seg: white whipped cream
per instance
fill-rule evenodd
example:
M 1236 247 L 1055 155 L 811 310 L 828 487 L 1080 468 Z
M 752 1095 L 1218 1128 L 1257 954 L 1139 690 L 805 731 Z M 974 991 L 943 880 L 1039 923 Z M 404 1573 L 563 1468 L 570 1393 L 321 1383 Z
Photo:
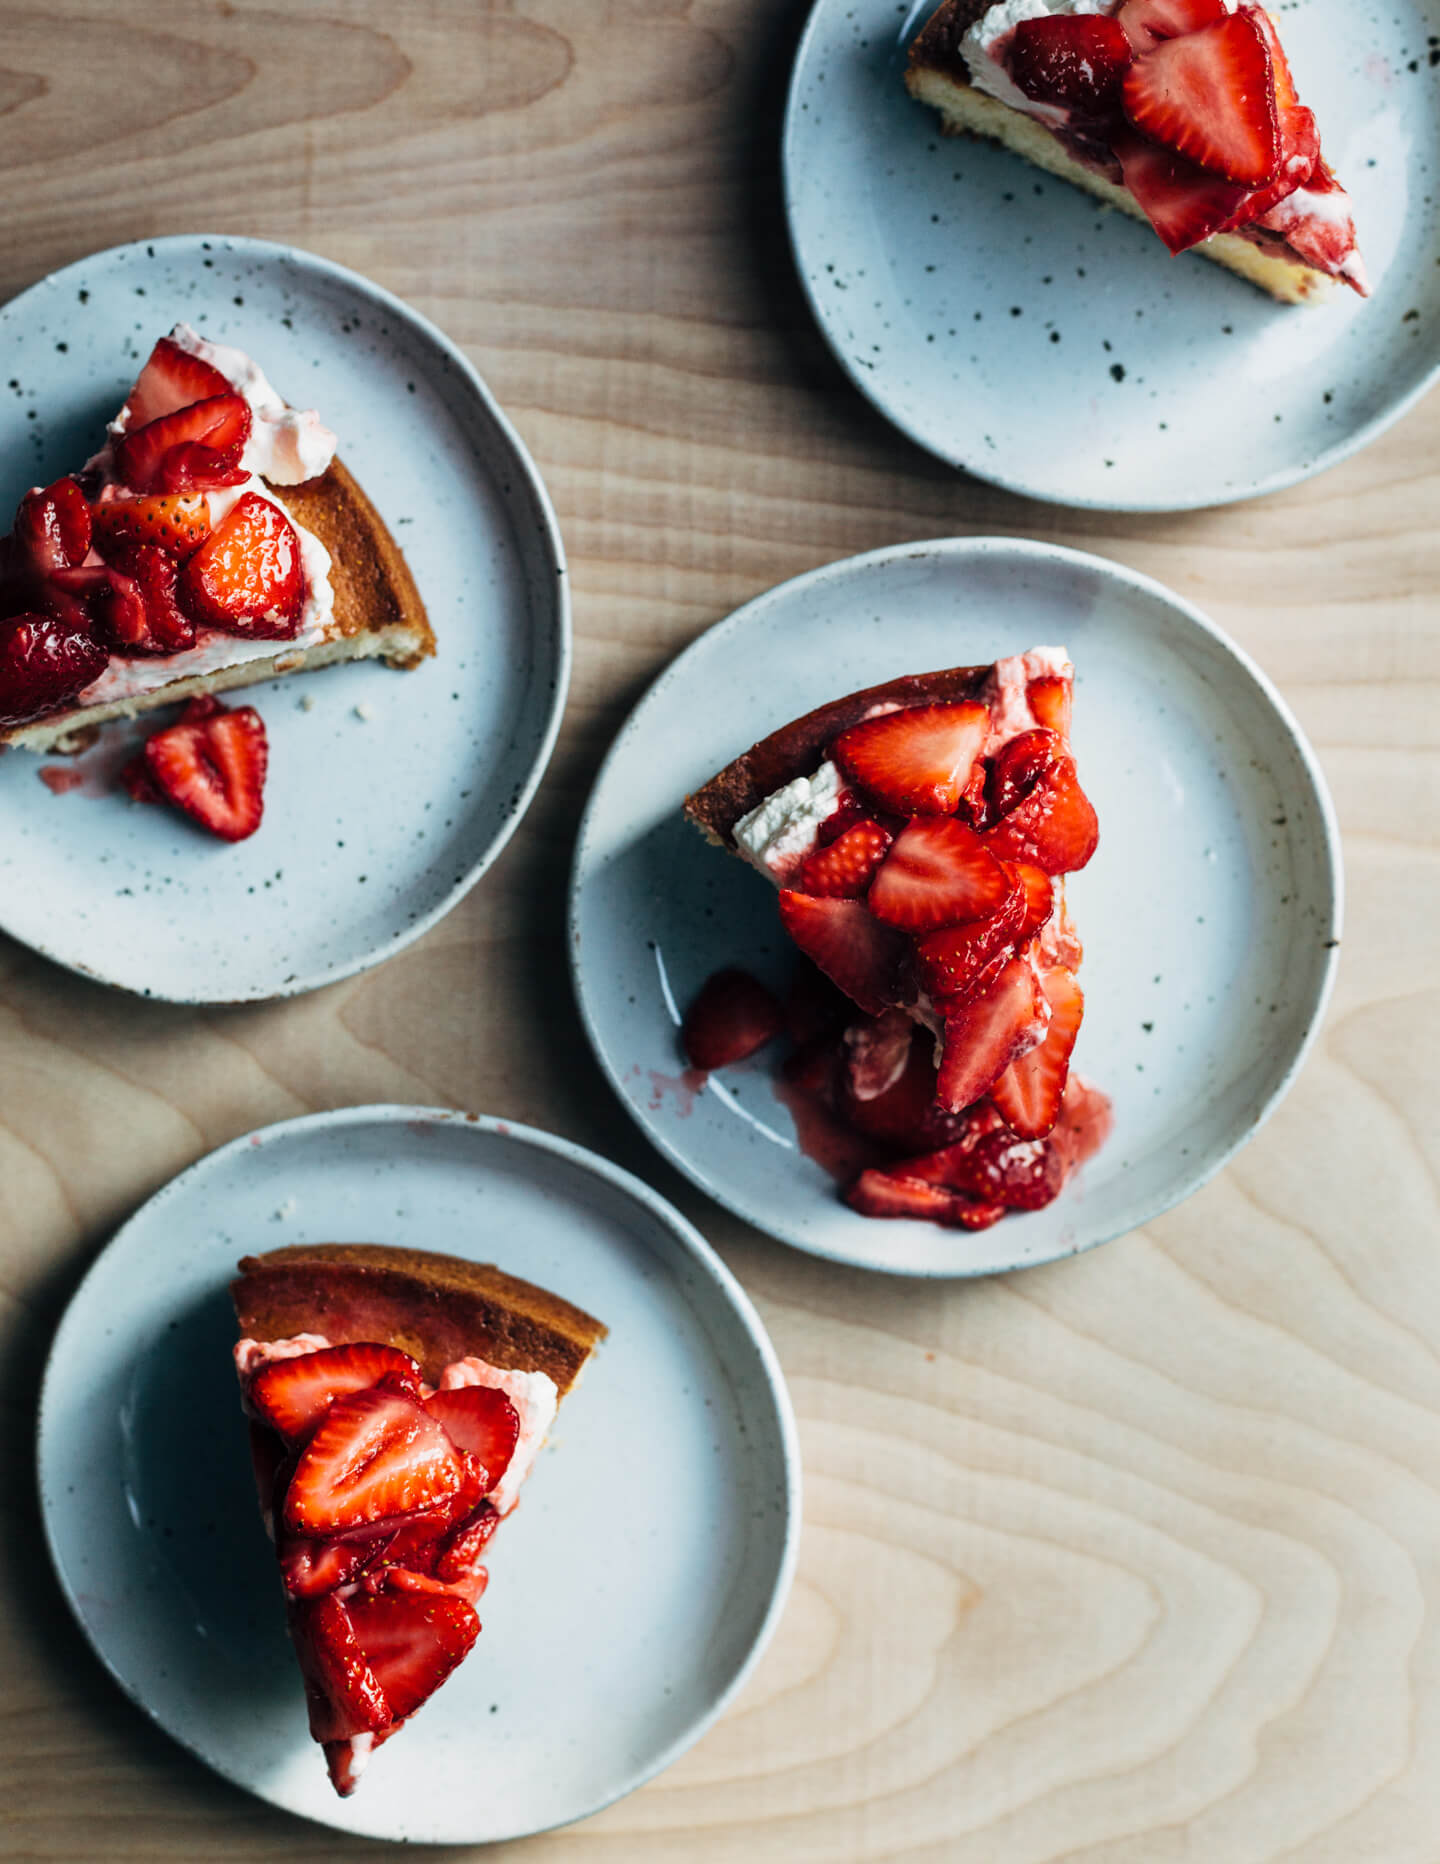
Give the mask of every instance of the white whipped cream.
M 559 1396 L 555 1383 L 546 1373 L 501 1369 L 473 1355 L 448 1365 L 441 1377 L 440 1390 L 452 1390 L 472 1386 L 485 1386 L 502 1391 L 514 1404 L 520 1419 L 520 1432 L 513 1455 L 500 1482 L 487 1498 L 503 1517 L 514 1507 L 521 1487 L 547 1437 L 558 1408 Z
M 313 410 L 296 410 L 284 402 L 254 360 L 238 348 L 210 342 L 182 321 L 170 331 L 170 341 L 220 371 L 249 404 L 252 416 L 251 436 L 242 455 L 242 466 L 279 486 L 300 484 L 325 472 L 333 460 L 338 440 Z
M 1065 648 L 1040 646 L 1020 656 L 1010 656 L 997 661 L 982 696 L 990 711 L 992 724 L 981 755 L 991 756 L 1005 743 L 1024 732 L 1037 728 L 1040 722 L 1031 709 L 1028 690 L 1030 682 L 1044 678 L 1073 679 L 1074 670 Z
M 739 820 L 732 831 L 736 847 L 746 861 L 770 879 L 783 884 L 816 844 L 822 825 L 852 799 L 852 793 L 836 765 L 826 759 L 812 776 L 800 776 L 767 797 L 760 805 Z

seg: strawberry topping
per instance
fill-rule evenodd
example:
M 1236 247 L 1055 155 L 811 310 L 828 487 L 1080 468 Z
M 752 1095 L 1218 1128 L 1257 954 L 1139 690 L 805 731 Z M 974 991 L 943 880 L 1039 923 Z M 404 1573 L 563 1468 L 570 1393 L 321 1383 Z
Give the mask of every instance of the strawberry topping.
M 81 564 L 92 542 L 90 509 L 75 479 L 64 477 L 47 487 L 25 493 L 18 509 L 13 530 L 14 544 L 22 560 L 38 575 Z
M 1226 180 L 1253 188 L 1275 180 L 1282 153 L 1274 74 L 1266 35 L 1254 19 L 1239 11 L 1176 38 L 1165 39 L 1136 59 L 1123 78 L 1123 103 L 1130 121 L 1149 138 Z
M 805 857 L 795 875 L 798 890 L 817 896 L 856 898 L 863 895 L 891 845 L 892 836 L 887 828 L 867 816 L 853 823 L 827 844 L 818 846 Z
M 708 978 L 685 1016 L 681 1039 L 685 1054 L 692 1066 L 706 1072 L 743 1060 L 769 1042 L 784 1026 L 784 1014 L 774 995 L 747 971 L 727 967 Z
M 240 469 L 240 458 L 251 431 L 252 417 L 248 402 L 227 387 L 226 391 L 163 415 L 125 433 L 115 449 L 116 470 L 126 486 L 138 493 L 192 491 L 240 483 L 246 475 Z M 167 459 L 173 449 L 184 449 L 168 470 Z
M 922 816 L 910 822 L 897 837 L 869 889 L 866 904 L 871 913 L 888 924 L 913 933 L 988 917 L 1003 907 L 1013 887 L 1002 866 L 974 830 L 952 816 Z
M 1057 967 L 1042 974 L 1041 985 L 1052 1012 L 1044 1040 L 1011 1064 L 991 1088 L 991 1098 L 1013 1132 L 1023 1139 L 1035 1139 L 1049 1133 L 1058 1117 L 1069 1072 L 1070 1059 L 1083 1015 L 1083 992 L 1071 971 Z
M 355 1735 L 378 1730 L 394 1719 L 388 1700 L 361 1647 L 346 1604 L 331 1594 L 293 1605 L 289 1613 L 291 1634 L 306 1685 L 311 1735 L 318 1741 L 344 1741 Z
M 337 1397 L 328 1407 L 299 1458 L 284 1497 L 283 1516 L 286 1526 L 301 1534 L 328 1535 L 372 1525 L 436 1506 L 457 1494 L 463 1480 L 460 1455 L 443 1426 L 417 1400 L 399 1391 L 375 1387 Z
M 268 498 L 247 491 L 189 559 L 181 575 L 178 594 L 182 606 L 197 622 L 243 636 L 290 639 L 298 630 L 305 594 L 305 581 L 298 535 L 286 514 Z
M 949 1188 L 904 1174 L 901 1168 L 890 1171 L 873 1168 L 863 1171 L 845 1193 L 846 1202 L 861 1215 L 884 1218 L 908 1218 L 933 1221 L 945 1227 L 979 1230 L 989 1227 L 1005 1215 L 1004 1204 L 979 1202 Z
M 520 1418 L 516 1406 L 502 1390 L 485 1386 L 468 1386 L 435 1392 L 424 1401 L 427 1412 L 441 1424 L 456 1447 L 468 1458 L 474 1459 L 485 1472 L 478 1485 L 482 1495 L 498 1487 L 512 1459 L 520 1434 Z
M 110 568 L 71 574 L 101 576 L 107 581 L 91 605 L 100 632 L 114 652 L 122 655 L 171 654 L 193 646 L 196 638 L 195 626 L 176 601 L 177 566 L 170 554 L 154 544 L 131 544 L 112 547 Z
M 916 965 L 921 983 L 932 998 L 949 1000 L 968 995 L 990 976 L 996 961 L 1018 943 L 1026 909 L 1026 896 L 1018 885 L 1000 912 L 970 924 L 940 928 L 917 939 L 915 949 Z
M 1189 34 L 1226 17 L 1227 7 L 1224 0 L 1126 0 L 1114 16 L 1137 55 L 1149 51 L 1159 42 Z
M 974 702 L 922 706 L 880 715 L 853 726 L 834 741 L 830 754 L 846 776 L 884 810 L 904 815 L 953 815 L 989 729 L 989 708 Z
M 207 536 L 211 528 L 208 498 L 201 492 L 108 499 L 90 508 L 94 547 L 109 562 L 116 547 L 128 544 L 146 544 L 159 546 L 179 561 L 184 561 Z
M 391 1720 L 401 1720 L 413 1713 L 443 1682 L 470 1650 L 481 1628 L 473 1608 L 466 1600 L 444 1593 L 387 1590 L 377 1595 L 361 1594 L 350 1600 L 346 1608 L 357 1646 L 380 1689 Z
M 791 938 L 840 989 L 865 1011 L 878 1015 L 894 998 L 906 945 L 900 934 L 877 921 L 860 901 L 812 897 L 787 888 L 779 893 L 780 918 Z
M 359 1343 L 336 1346 L 271 1361 L 256 1372 L 249 1385 L 248 1400 L 255 1413 L 293 1444 L 305 1439 L 336 1398 L 382 1383 L 416 1397 L 420 1396 L 420 1370 L 411 1356 L 385 1344 Z
M 232 385 L 219 369 L 187 351 L 168 337 L 161 337 L 156 343 L 133 388 L 121 414 L 121 422 L 128 432 L 198 402 L 231 392 Z
M 1015 937 L 1017 947 L 1022 946 L 1050 921 L 1055 907 L 1055 889 L 1050 877 L 1040 868 L 1026 862 L 1018 862 L 1011 870 L 1023 893 L 1023 916 Z
M 0 619 L 0 727 L 23 723 L 68 704 L 99 677 L 108 663 L 107 651 L 85 629 L 43 614 L 22 613 Z
M 230 841 L 244 840 L 259 828 L 263 813 L 263 789 L 269 751 L 263 722 L 252 706 L 229 710 L 217 704 L 194 701 L 176 724 L 153 735 L 144 745 L 143 758 L 150 780 L 162 795 L 215 835 Z
M 1051 874 L 1075 871 L 1085 866 L 1099 842 L 1098 817 L 1079 783 L 1074 759 L 1067 755 L 1052 762 L 1021 801 L 983 839 L 988 850 L 1003 861 L 1030 863 Z
M 1028 965 L 1013 957 L 1000 968 L 992 984 L 947 1007 L 943 1053 L 940 1062 L 937 1096 L 941 1108 L 957 1113 L 982 1097 L 1009 1065 L 1043 1038 L 1050 1010 Z
M 1133 55 L 1130 40 L 1117 19 L 1099 14 L 1059 14 L 1022 21 L 1016 26 L 1009 50 L 1009 73 L 1025 96 L 1091 118 L 1106 118 L 1118 107 L 1123 77 Z

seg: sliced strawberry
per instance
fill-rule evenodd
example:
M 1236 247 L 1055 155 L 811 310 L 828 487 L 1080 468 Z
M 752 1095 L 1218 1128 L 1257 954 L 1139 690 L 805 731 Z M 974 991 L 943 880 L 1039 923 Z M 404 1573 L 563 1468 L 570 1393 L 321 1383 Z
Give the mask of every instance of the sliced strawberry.
M 841 990 L 869 1014 L 877 1014 L 894 1001 L 906 944 L 900 934 L 876 921 L 861 902 L 841 899 L 815 898 L 787 888 L 779 893 L 780 916 L 789 936 Z
M 375 1387 L 336 1398 L 325 1412 L 297 1462 L 282 1505 L 285 1524 L 296 1533 L 321 1536 L 370 1526 L 444 1503 L 461 1489 L 461 1457 L 442 1425 L 415 1400 L 402 1392 Z
M 991 1097 L 1014 1134 L 1024 1139 L 1037 1139 L 1049 1133 L 1059 1115 L 1071 1057 L 1083 1015 L 1083 993 L 1072 972 L 1056 966 L 1041 975 L 1041 986 L 1052 1011 L 1044 1040 L 1010 1065 L 991 1088 Z
M 483 1502 L 474 1513 L 451 1530 L 440 1544 L 434 1575 L 448 1585 L 476 1578 L 480 1568 L 480 1561 L 500 1521 L 499 1513 L 487 1502 Z
M 965 702 L 951 705 L 938 704 L 906 709 L 865 720 L 839 735 L 829 752 L 846 776 L 885 810 L 907 816 L 953 814 L 989 731 L 989 709 L 981 703 Z
M 797 954 L 785 1005 L 785 1027 L 792 1041 L 801 1046 L 817 1036 L 838 1032 L 853 1016 L 853 1003 L 803 954 Z
M 954 817 L 921 817 L 909 823 L 899 835 L 871 885 L 865 905 L 877 918 L 913 934 L 984 918 L 1002 910 L 1013 888 L 1004 870 L 975 831 Z
M 269 755 L 264 723 L 252 706 L 229 711 L 222 708 L 207 716 L 185 718 L 148 739 L 143 754 L 151 779 L 164 796 L 212 833 L 231 842 L 245 839 L 259 828 L 263 814 L 263 787 Z
M 323 1540 L 290 1535 L 282 1532 L 276 1545 L 285 1591 L 293 1598 L 318 1597 L 356 1580 L 385 1544 L 385 1539 Z
M 449 1595 L 386 1590 L 378 1595 L 360 1594 L 349 1602 L 348 1610 L 356 1641 L 372 1675 L 378 1682 L 393 1720 L 408 1717 L 434 1692 L 470 1650 L 481 1628 L 474 1610 L 465 1600 Z
M 312 1737 L 318 1741 L 345 1740 L 357 1734 L 378 1730 L 396 1717 L 357 1637 L 347 1605 L 332 1594 L 293 1604 L 288 1612 L 291 1634 L 306 1686 Z
M 681 1042 L 690 1065 L 706 1072 L 746 1059 L 779 1034 L 784 1025 L 784 1014 L 778 1001 L 768 988 L 744 970 L 728 967 L 709 976 L 689 1008 L 682 1027 Z
M 251 1380 L 247 1394 L 251 1407 L 286 1439 L 295 1444 L 305 1438 L 336 1398 L 386 1382 L 389 1387 L 420 1397 L 420 1369 L 412 1357 L 390 1346 L 371 1342 L 330 1346 L 310 1353 L 271 1361 L 259 1369 Z
M 81 564 L 91 543 L 91 521 L 89 507 L 75 479 L 64 477 L 44 488 L 29 491 L 22 497 L 13 528 L 14 545 L 22 561 L 41 574 Z
M 938 1103 L 943 1109 L 958 1113 L 988 1092 L 1001 1072 L 1044 1037 L 1049 1008 L 1029 967 L 1015 957 L 1007 961 L 989 987 L 948 1006 L 937 1090 Z
M 1018 862 L 1010 870 L 1023 894 L 1023 915 L 1014 939 L 1017 949 L 1022 947 L 1050 921 L 1055 909 L 1055 884 L 1042 869 L 1028 862 Z
M 1030 681 L 1027 686 L 1027 700 L 1031 712 L 1040 725 L 1057 733 L 1063 741 L 1068 741 L 1073 697 L 1073 688 L 1070 680 L 1048 675 Z
M 1005 1215 L 1005 1205 L 981 1203 L 943 1186 L 894 1172 L 872 1168 L 862 1172 L 844 1193 L 846 1202 L 860 1214 L 871 1217 L 928 1220 L 949 1227 L 977 1230 L 989 1227 Z
M 184 561 L 210 532 L 211 524 L 208 499 L 202 492 L 109 499 L 90 508 L 94 547 L 109 562 L 117 545 L 144 544 L 159 546 L 178 561 Z
M 826 845 L 815 848 L 803 860 L 796 874 L 796 888 L 810 895 L 855 898 L 863 895 L 891 843 L 890 831 L 872 819 L 862 818 Z
M 937 1001 L 962 997 L 974 990 L 1001 955 L 1018 942 L 1026 911 L 1027 897 L 1023 887 L 1016 881 L 1000 912 L 966 925 L 943 927 L 916 939 L 915 949 L 916 966 L 924 990 Z
M 984 839 L 988 849 L 1002 861 L 1030 863 L 1051 874 L 1075 871 L 1085 865 L 1094 853 L 1099 837 L 1098 817 L 1078 781 L 1074 760 L 1066 755 L 1050 765 L 1033 789 Z
M 1132 123 L 1146 136 L 1229 181 L 1253 187 L 1271 183 L 1279 170 L 1282 150 L 1273 71 L 1266 35 L 1252 18 L 1236 12 L 1181 37 L 1165 40 L 1137 58 L 1123 77 L 1124 110 Z
M 97 679 L 108 665 L 108 652 L 87 630 L 42 614 L 20 613 L 0 620 L 0 725 L 18 725 L 66 705 Z
M 168 337 L 158 339 L 122 410 L 121 420 L 128 431 L 195 403 L 231 392 L 232 385 L 219 369 L 180 347 Z
M 1225 0 L 1126 0 L 1115 16 L 1137 54 L 1144 54 L 1161 41 L 1186 35 L 1224 18 L 1228 10 Z
M 1120 164 L 1124 183 L 1134 196 L 1153 227 L 1172 254 L 1178 254 L 1234 223 L 1249 193 L 1243 186 L 1226 181 L 1158 144 L 1117 129 L 1108 136 L 1113 154 Z
M 195 645 L 196 628 L 176 602 L 177 565 L 172 557 L 155 544 L 114 546 L 109 566 L 99 572 L 83 571 L 69 574 L 105 575 L 108 585 L 92 603 L 98 630 L 115 652 L 124 655 L 170 655 Z
M 935 1042 L 930 1030 L 913 1024 L 904 1067 L 893 1083 L 877 1095 L 862 1100 L 854 1094 L 848 1070 L 841 1074 L 834 1103 L 836 1110 L 851 1129 L 890 1148 L 902 1151 L 916 1151 L 943 1144 L 953 1136 L 953 1116 L 940 1110 L 936 1104 L 937 1078 L 934 1057 Z
M 987 795 L 991 825 L 1003 818 L 1034 788 L 1046 771 L 1063 753 L 1063 744 L 1054 732 L 1043 727 L 1018 734 L 998 749 L 993 758 L 987 781 Z
M 305 583 L 298 536 L 285 513 L 268 499 L 254 492 L 244 494 L 185 564 L 180 583 L 180 604 L 196 621 L 242 636 L 289 638 L 297 631 L 304 599 Z
M 138 493 L 203 489 L 196 483 L 185 486 L 162 483 L 162 464 L 173 447 L 203 447 L 215 473 L 238 472 L 241 455 L 250 435 L 252 420 L 249 403 L 227 387 L 226 391 L 175 410 L 127 432 L 117 444 L 115 456 L 117 474 L 128 488 Z M 220 484 L 237 482 L 231 477 L 215 480 Z
M 987 786 L 991 763 L 990 759 L 982 756 L 975 761 L 969 778 L 962 792 L 957 812 L 962 820 L 967 822 L 979 832 L 990 826 Z
M 232 462 L 231 449 L 218 449 L 196 442 L 183 442 L 170 447 L 161 458 L 153 480 L 153 488 L 161 494 L 189 496 L 241 485 L 251 476 L 241 464 Z
M 1043 1207 L 1057 1197 L 1066 1177 L 1066 1164 L 1060 1153 L 1046 1140 L 1019 1140 L 996 1115 L 992 1125 L 982 1126 L 956 1143 L 928 1154 L 900 1161 L 893 1169 L 920 1181 L 946 1186 L 982 1203 L 995 1203 L 1006 1209 L 1031 1210 Z M 988 1105 L 982 1105 L 981 1112 L 992 1113 Z
M 1018 88 L 1030 99 L 1056 106 L 1092 119 L 1106 117 L 1118 107 L 1122 78 L 1133 57 L 1130 39 L 1115 18 L 1099 14 L 1059 14 L 1022 20 L 1015 29 L 1008 53 L 1009 74 Z
M 436 1391 L 424 1402 L 427 1413 L 441 1423 L 458 1450 L 482 1465 L 485 1475 L 480 1481 L 480 1493 L 489 1493 L 501 1482 L 514 1454 L 520 1431 L 520 1418 L 516 1406 L 504 1392 L 484 1385 Z

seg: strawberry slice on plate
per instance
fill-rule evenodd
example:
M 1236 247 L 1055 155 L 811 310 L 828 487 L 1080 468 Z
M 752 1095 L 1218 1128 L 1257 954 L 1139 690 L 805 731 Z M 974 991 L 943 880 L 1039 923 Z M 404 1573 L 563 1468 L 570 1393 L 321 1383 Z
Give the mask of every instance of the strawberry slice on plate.
M 139 493 L 200 490 L 204 467 L 209 466 L 208 483 L 217 487 L 241 482 L 246 475 L 240 469 L 240 458 L 251 431 L 252 419 L 249 403 L 227 387 L 226 391 L 161 416 L 124 434 L 115 449 L 116 470 L 126 486 Z M 173 448 L 191 449 L 180 456 L 186 464 L 187 485 L 165 483 L 164 463 Z
M 472 1605 L 452 1594 L 387 1590 L 375 1595 L 360 1593 L 346 1605 L 357 1646 L 380 1689 L 392 1720 L 402 1720 L 422 1705 L 468 1653 L 481 1629 Z
M 161 337 L 156 343 L 123 408 L 120 418 L 128 432 L 197 402 L 231 392 L 232 385 L 219 369 L 183 348 L 168 337 Z
M 1013 957 L 1004 964 L 989 987 L 946 1007 L 944 1042 L 936 1096 L 942 1109 L 957 1113 L 981 1098 L 1010 1064 L 1044 1038 L 1050 1009 L 1029 966 Z
M 894 1001 L 907 945 L 901 934 L 876 920 L 863 903 L 854 900 L 812 897 L 786 888 L 779 893 L 780 917 L 790 938 L 848 996 L 869 1014 L 878 1014 Z
M 780 1033 L 786 1019 L 777 998 L 760 981 L 741 969 L 729 967 L 710 975 L 692 1003 L 683 1022 L 681 1040 L 686 1057 L 693 1067 L 708 1072 L 748 1058 Z
M 1037 1139 L 1051 1132 L 1059 1115 L 1073 1050 L 1083 1016 L 1084 1002 L 1082 990 L 1072 971 L 1056 966 L 1041 975 L 1041 985 L 1052 1012 L 1044 1040 L 1011 1064 L 993 1085 L 990 1096 L 1014 1134 L 1023 1139 Z
M 913 819 L 899 834 L 871 884 L 865 904 L 877 918 L 912 934 L 984 918 L 1001 910 L 1012 891 L 1012 882 L 978 833 L 951 815 Z
M 109 654 L 87 629 L 43 614 L 21 613 L 0 620 L 0 725 L 20 724 L 66 704 L 97 679 L 108 664 Z
M 153 494 L 130 498 L 107 499 L 90 508 L 94 547 L 108 561 L 114 548 L 128 544 L 158 545 L 178 561 L 184 561 L 211 531 L 209 501 L 201 491 L 185 494 Z
M 284 1496 L 284 1525 L 301 1535 L 324 1536 L 367 1527 L 446 1502 L 460 1490 L 463 1474 L 460 1455 L 442 1424 L 415 1399 L 399 1391 L 375 1387 L 341 1396 L 331 1403 L 299 1457 Z
M 152 784 L 166 798 L 215 835 L 230 841 L 240 841 L 255 833 L 263 818 L 263 789 L 268 760 L 268 745 L 263 721 L 252 706 L 231 709 L 194 700 L 178 722 L 151 737 L 143 747 L 143 765 Z
M 1051 874 L 1075 871 L 1088 863 L 1098 844 L 1099 830 L 1097 814 L 1079 783 L 1074 759 L 1066 755 L 1052 763 L 1025 797 L 984 837 L 986 847 L 1002 861 L 1029 863 Z
M 1184 35 L 1162 41 L 1138 57 L 1124 75 L 1122 91 L 1125 114 L 1144 135 L 1230 182 L 1256 187 L 1273 182 L 1279 169 L 1282 150 L 1274 71 L 1266 35 L 1254 19 L 1238 11 Z
M 259 493 L 245 492 L 186 563 L 178 585 L 181 605 L 197 622 L 243 636 L 290 639 L 297 632 L 304 600 L 305 582 L 298 534 L 283 510 Z
M 953 814 L 990 728 L 988 707 L 968 701 L 955 704 L 931 704 L 879 715 L 849 728 L 835 739 L 830 754 L 845 775 L 883 809 L 904 816 Z
M 393 1347 L 372 1342 L 334 1346 L 269 1362 L 258 1370 L 251 1379 L 247 1395 L 252 1409 L 286 1439 L 294 1444 L 307 1437 L 336 1398 L 386 1382 L 389 1387 L 420 1396 L 420 1368 L 410 1356 Z
M 1210 172 L 1172 151 L 1142 137 L 1116 129 L 1108 136 L 1112 152 L 1121 165 L 1123 179 L 1163 243 L 1175 256 L 1242 218 L 1249 191 Z
M 827 845 L 815 848 L 805 857 L 796 873 L 797 889 L 811 895 L 854 898 L 863 896 L 892 842 L 891 831 L 870 818 L 862 818 L 844 830 Z
M 863 1171 L 845 1193 L 845 1201 L 861 1215 L 882 1218 L 907 1218 L 933 1221 L 945 1227 L 977 1230 L 989 1227 L 1006 1214 L 1004 1204 L 980 1202 L 937 1183 L 906 1175 L 902 1166 L 891 1170 L 872 1168 Z

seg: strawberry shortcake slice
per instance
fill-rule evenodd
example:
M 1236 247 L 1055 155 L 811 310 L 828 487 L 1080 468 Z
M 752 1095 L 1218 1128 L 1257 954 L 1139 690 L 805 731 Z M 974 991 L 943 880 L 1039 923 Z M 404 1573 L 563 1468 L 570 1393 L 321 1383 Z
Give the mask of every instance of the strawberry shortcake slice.
M 939 110 L 945 132 L 986 136 L 1152 226 L 1172 254 L 1195 249 L 1286 302 L 1315 302 L 1341 282 L 1363 296 L 1369 292 L 1348 197 L 1323 156 L 1315 116 L 1299 100 L 1275 23 L 1264 7 L 1245 0 L 944 0 L 911 45 L 905 82 L 912 95 Z

